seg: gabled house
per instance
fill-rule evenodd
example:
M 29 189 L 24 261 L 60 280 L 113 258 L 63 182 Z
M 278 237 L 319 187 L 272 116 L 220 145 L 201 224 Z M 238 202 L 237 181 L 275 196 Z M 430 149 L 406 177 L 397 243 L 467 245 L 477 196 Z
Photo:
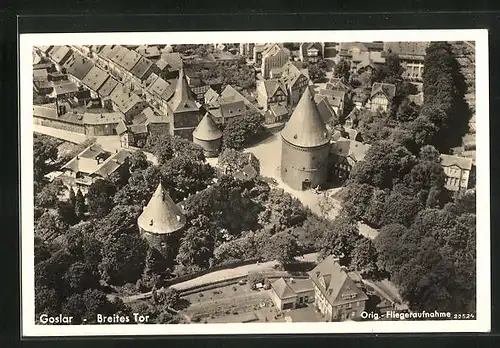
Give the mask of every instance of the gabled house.
M 280 44 L 275 43 L 267 46 L 262 53 L 262 58 L 261 71 L 263 78 L 268 78 L 270 73 L 271 69 L 276 68 L 281 68 L 290 58 L 290 52 Z
M 266 112 L 272 104 L 280 103 L 287 104 L 287 92 L 286 88 L 283 83 L 279 80 L 274 79 L 272 80 L 261 80 L 257 81 L 257 100 L 260 107 Z
M 124 114 L 127 121 L 130 121 L 133 117 L 141 112 L 148 106 L 147 103 L 120 82 L 113 90 L 110 95 L 110 99 L 112 103 L 115 110 L 120 112 Z
M 391 103 L 396 94 L 396 86 L 393 84 L 375 82 L 372 87 L 371 93 L 366 105 L 372 112 L 376 112 L 380 110 L 386 112 L 389 110 Z
M 49 51 L 48 56 L 50 60 L 54 65 L 56 67 L 57 71 L 61 71 L 64 64 L 68 59 L 72 56 L 73 52 L 69 46 L 53 46 L 53 48 Z
M 314 62 L 318 60 L 319 58 L 323 58 L 324 56 L 324 44 L 322 43 L 317 42 L 315 43 L 301 43 L 299 47 L 299 57 L 302 62 Z
M 473 169 L 473 159 L 454 155 L 441 154 L 441 165 L 443 168 L 446 177 L 445 186 L 448 190 L 453 191 L 463 191 L 469 189 L 469 179 L 471 172 Z
M 265 115 L 265 122 L 268 124 L 282 122 L 288 119 L 289 112 L 287 108 L 284 104 L 277 103 L 270 106 Z
M 310 82 L 308 71 L 307 69 L 300 69 L 291 62 L 286 62 L 281 69 L 280 79 L 285 86 L 288 94 L 288 104 L 293 107 L 297 104 L 305 90 Z
M 99 97 L 98 91 L 104 84 L 109 77 L 108 73 L 96 66 L 93 66 L 89 71 L 82 81 L 83 85 L 90 89 L 92 97 L 95 98 Z
M 403 78 L 410 81 L 422 81 L 422 77 L 424 68 L 424 60 L 429 42 L 384 42 L 384 53 L 389 54 L 397 54 L 404 69 Z
M 343 182 L 348 178 L 351 171 L 356 163 L 363 160 L 370 146 L 369 144 L 364 144 L 353 139 L 349 139 L 342 136 L 333 143 L 330 150 L 331 162 L 333 165 L 333 170 L 336 180 Z
M 313 284 L 315 306 L 322 314 L 327 321 L 335 321 L 354 320 L 360 318 L 361 313 L 365 310 L 365 306 L 368 299 L 367 295 L 359 288 L 348 274 L 344 268 L 339 265 L 333 255 L 329 255 L 308 274 Z
M 79 86 L 83 85 L 82 81 L 85 77 L 90 71 L 94 65 L 91 60 L 78 53 L 74 52 L 68 60 L 64 63 L 63 67 L 64 71 L 68 74 L 68 79 L 73 82 Z
M 326 89 L 343 91 L 347 93 L 352 92 L 353 88 L 347 80 L 343 78 L 336 78 L 334 77 L 329 80 L 326 85 Z
M 344 108 L 346 93 L 340 90 L 336 90 L 320 89 L 320 91 L 315 95 L 314 99 L 317 105 L 324 98 L 330 105 L 337 115 L 342 115 Z
M 292 278 L 286 279 L 282 277 L 271 283 L 270 296 L 277 309 L 281 311 L 290 309 L 294 309 L 299 306 L 314 302 L 315 295 L 313 282 L 309 279 L 296 279 Z
M 327 102 L 327 98 L 320 98 L 318 102 L 317 103 L 317 108 L 321 117 L 322 118 L 324 123 L 328 126 L 333 119 L 337 117 L 337 115 L 335 111 L 328 101 Z

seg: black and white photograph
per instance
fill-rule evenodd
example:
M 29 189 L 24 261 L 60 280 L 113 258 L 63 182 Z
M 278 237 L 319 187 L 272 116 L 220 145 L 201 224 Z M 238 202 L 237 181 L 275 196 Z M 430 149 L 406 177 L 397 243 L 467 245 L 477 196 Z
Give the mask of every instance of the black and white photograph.
M 490 325 L 488 63 L 487 32 L 483 30 L 351 31 L 50 34 L 21 34 L 21 98 L 22 276 L 23 332 L 27 336 L 164 334 L 420 332 L 489 331 Z

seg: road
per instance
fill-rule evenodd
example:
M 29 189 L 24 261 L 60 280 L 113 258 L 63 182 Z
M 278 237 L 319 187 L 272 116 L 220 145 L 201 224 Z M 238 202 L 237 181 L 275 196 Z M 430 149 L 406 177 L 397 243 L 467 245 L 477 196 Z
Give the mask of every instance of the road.
M 111 136 L 98 136 L 90 137 L 84 134 L 38 125 L 33 125 L 33 131 L 39 133 L 51 136 L 68 142 L 75 143 L 79 144 L 90 138 L 94 138 L 98 144 L 102 146 L 105 151 L 112 152 L 122 149 L 119 136 L 115 135 Z M 144 152 L 148 160 L 152 162 L 153 164 L 157 164 L 157 159 L 152 153 Z
M 253 272 L 261 272 L 274 270 L 274 266 L 279 263 L 276 261 L 270 261 L 262 263 L 255 263 L 236 267 L 229 269 L 225 269 L 212 272 L 190 280 L 173 285 L 171 287 L 177 290 L 184 290 L 195 287 L 223 281 L 245 276 Z M 133 302 L 142 299 L 147 298 L 151 296 L 151 292 L 144 293 L 130 296 L 120 297 L 126 303 Z M 298 260 L 304 262 L 317 262 L 319 253 L 310 253 L 296 258 Z M 110 295 L 110 299 L 117 297 L 114 295 Z

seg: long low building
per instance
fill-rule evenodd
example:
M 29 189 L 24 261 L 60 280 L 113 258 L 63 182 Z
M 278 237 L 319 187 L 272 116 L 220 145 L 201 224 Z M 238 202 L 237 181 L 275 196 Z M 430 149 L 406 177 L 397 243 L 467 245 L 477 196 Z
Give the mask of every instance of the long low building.
M 125 116 L 119 112 L 105 112 L 99 113 L 95 112 L 73 111 L 66 112 L 65 108 L 60 105 L 59 107 L 55 104 L 33 105 L 33 118 L 34 124 L 93 136 L 99 136 L 116 135 L 116 127 L 121 120 L 124 120 Z

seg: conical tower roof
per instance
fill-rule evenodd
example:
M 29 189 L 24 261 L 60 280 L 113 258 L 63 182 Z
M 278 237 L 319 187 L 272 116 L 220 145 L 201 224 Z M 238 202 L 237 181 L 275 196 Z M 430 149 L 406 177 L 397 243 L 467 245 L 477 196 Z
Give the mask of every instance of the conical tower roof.
M 160 183 L 151 198 L 149 202 L 138 219 L 138 223 L 139 227 L 148 232 L 158 234 L 168 234 L 179 230 L 184 227 L 186 221 L 185 217 L 173 201 L 166 190 L 165 191 Z
M 222 132 L 217 126 L 207 113 L 205 115 L 196 128 L 193 133 L 193 137 L 199 140 L 210 141 L 222 138 Z
M 172 110 L 175 112 L 199 110 L 198 106 L 196 105 L 194 97 L 186 79 L 183 68 L 181 67 L 178 78 L 174 95 L 169 104 Z
M 328 132 L 319 112 L 309 87 L 307 87 L 291 117 L 285 126 L 281 133 L 282 137 L 288 142 L 296 146 L 303 147 L 315 147 L 324 145 L 329 142 Z

